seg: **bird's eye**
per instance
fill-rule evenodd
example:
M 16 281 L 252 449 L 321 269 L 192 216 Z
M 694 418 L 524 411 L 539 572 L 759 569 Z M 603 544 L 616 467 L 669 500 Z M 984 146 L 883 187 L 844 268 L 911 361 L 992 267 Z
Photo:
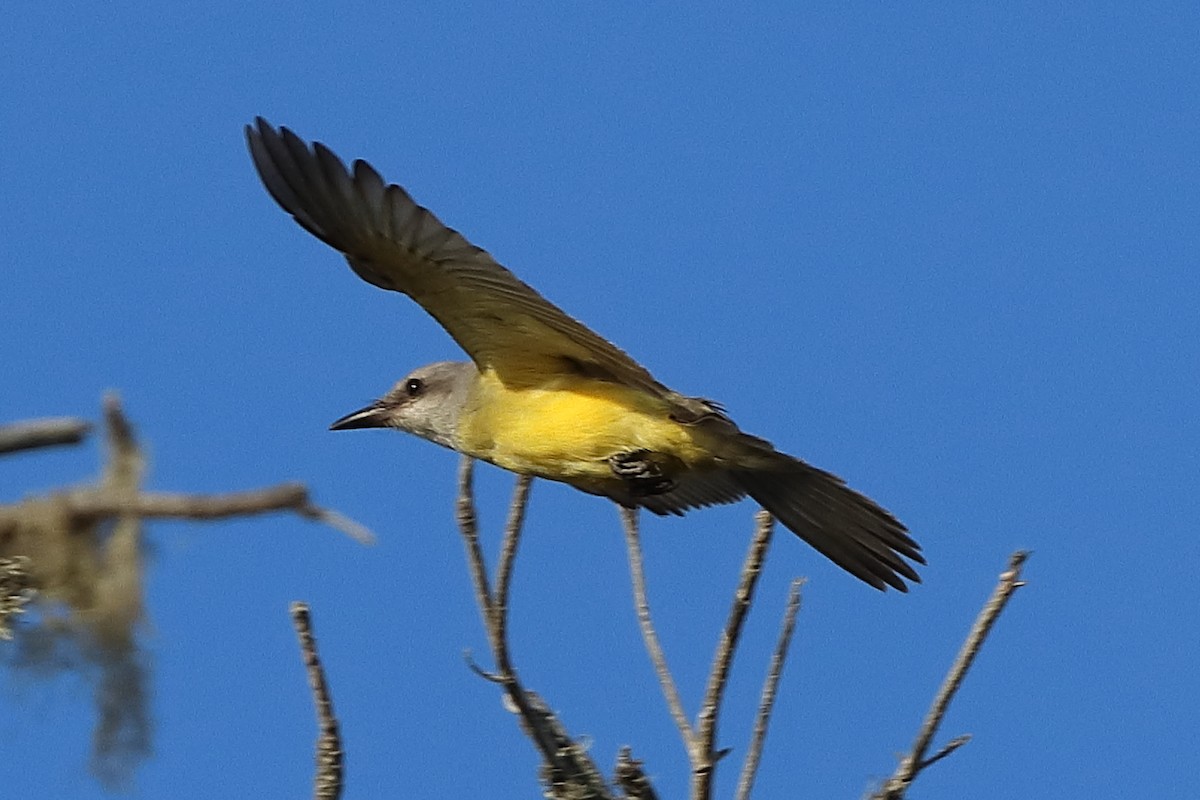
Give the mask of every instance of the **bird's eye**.
M 405 390 L 410 397 L 414 397 L 422 392 L 424 388 L 424 383 L 421 379 L 411 378 L 406 381 Z

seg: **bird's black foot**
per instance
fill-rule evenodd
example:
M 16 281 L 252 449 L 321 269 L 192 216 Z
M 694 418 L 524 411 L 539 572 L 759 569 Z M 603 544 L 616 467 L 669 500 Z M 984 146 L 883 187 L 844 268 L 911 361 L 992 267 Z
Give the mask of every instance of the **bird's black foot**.
M 615 475 L 625 481 L 634 496 L 645 496 L 663 494 L 672 490 L 676 484 L 666 473 L 666 469 L 672 460 L 671 456 L 643 449 L 618 454 L 609 458 L 609 464 Z

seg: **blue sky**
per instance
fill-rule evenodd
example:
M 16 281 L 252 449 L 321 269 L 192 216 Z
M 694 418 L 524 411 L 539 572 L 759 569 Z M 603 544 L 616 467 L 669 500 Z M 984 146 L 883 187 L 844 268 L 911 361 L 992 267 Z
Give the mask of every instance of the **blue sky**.
M 789 579 L 811 577 L 761 774 L 758 796 L 857 797 L 907 746 L 948 663 L 1011 550 L 1032 548 L 1027 580 L 949 714 L 943 738 L 970 731 L 975 741 L 920 779 L 922 797 L 1171 796 L 1196 773 L 1198 536 L 1200 117 L 1195 4 L 845 4 L 826 8 L 563 4 L 270 4 L 255 1 L 198 5 L 24 3 L 9 9 L 0 38 L 0 316 L 5 330 L 0 420 L 50 414 L 97 415 L 100 393 L 117 387 L 152 454 L 152 489 L 214 492 L 297 479 L 380 535 L 372 549 L 295 518 L 152 526 L 145 642 L 154 667 L 155 754 L 136 772 L 133 797 L 298 797 L 308 793 L 314 724 L 286 607 L 293 598 L 311 601 L 349 756 L 347 797 L 532 796 L 536 759 L 495 691 L 464 667 L 462 650 L 487 651 L 452 520 L 455 456 L 414 439 L 382 432 L 328 433 L 327 423 L 374 397 L 413 366 L 458 355 L 451 340 L 411 302 L 365 284 L 275 207 L 256 180 L 240 129 L 257 114 L 373 165 L 572 314 L 622 345 L 677 390 L 720 399 L 744 428 L 845 477 L 906 520 L 930 558 L 924 584 L 908 596 L 880 595 L 856 583 L 789 536 L 777 537 L 736 669 L 720 744 L 737 748 L 719 776 L 723 794 L 731 791 Z M 606 767 L 630 743 L 667 798 L 685 794 L 686 762 L 637 635 L 616 512 L 604 501 L 539 482 L 515 579 L 512 639 L 518 668 Z M 651 598 L 686 700 L 694 710 L 751 526 L 750 504 L 645 523 Z M 106 797 L 86 771 L 92 708 L 86 682 L 7 675 L 0 684 L 0 783 L 10 797 Z M 90 475 L 100 457 L 94 445 L 0 461 L 5 499 Z M 511 477 L 488 468 L 480 476 L 480 509 L 494 548 Z

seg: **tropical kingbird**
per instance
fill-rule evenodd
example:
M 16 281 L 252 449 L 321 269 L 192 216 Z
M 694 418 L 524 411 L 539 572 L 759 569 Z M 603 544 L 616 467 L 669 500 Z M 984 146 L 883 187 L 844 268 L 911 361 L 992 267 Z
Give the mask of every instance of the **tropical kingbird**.
M 374 403 L 333 422 L 332 429 L 388 427 L 402 430 L 514 472 L 559 481 L 631 508 L 642 507 L 662 516 L 751 496 L 776 519 L 839 566 L 874 587 L 908 590 L 903 578 L 920 581 L 908 560 L 924 564 L 919 546 L 890 513 L 831 474 L 777 450 L 768 441 L 743 433 L 715 402 L 679 394 L 662 384 L 628 355 L 562 311 L 416 202 L 400 186 L 388 185 L 370 165 L 358 159 L 350 171 L 324 144 L 307 144 L 286 127 L 275 129 L 260 117 L 246 132 L 251 157 L 269 193 L 304 229 L 343 254 L 356 274 L 373 285 L 408 295 L 438 321 L 469 356 L 472 362 L 441 362 L 415 370 Z

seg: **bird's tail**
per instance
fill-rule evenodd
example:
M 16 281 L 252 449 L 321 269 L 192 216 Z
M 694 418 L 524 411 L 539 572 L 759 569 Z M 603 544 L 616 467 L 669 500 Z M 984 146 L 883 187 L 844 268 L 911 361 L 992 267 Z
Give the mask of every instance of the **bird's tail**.
M 878 589 L 883 590 L 890 586 L 903 592 L 908 590 L 903 578 L 920 583 L 916 570 L 903 559 L 925 564 L 918 543 L 908 535 L 906 528 L 887 511 L 865 496 L 851 489 L 838 477 L 785 454 L 775 452 L 759 466 L 734 471 L 734 478 L 750 496 L 781 523 L 843 569 Z

